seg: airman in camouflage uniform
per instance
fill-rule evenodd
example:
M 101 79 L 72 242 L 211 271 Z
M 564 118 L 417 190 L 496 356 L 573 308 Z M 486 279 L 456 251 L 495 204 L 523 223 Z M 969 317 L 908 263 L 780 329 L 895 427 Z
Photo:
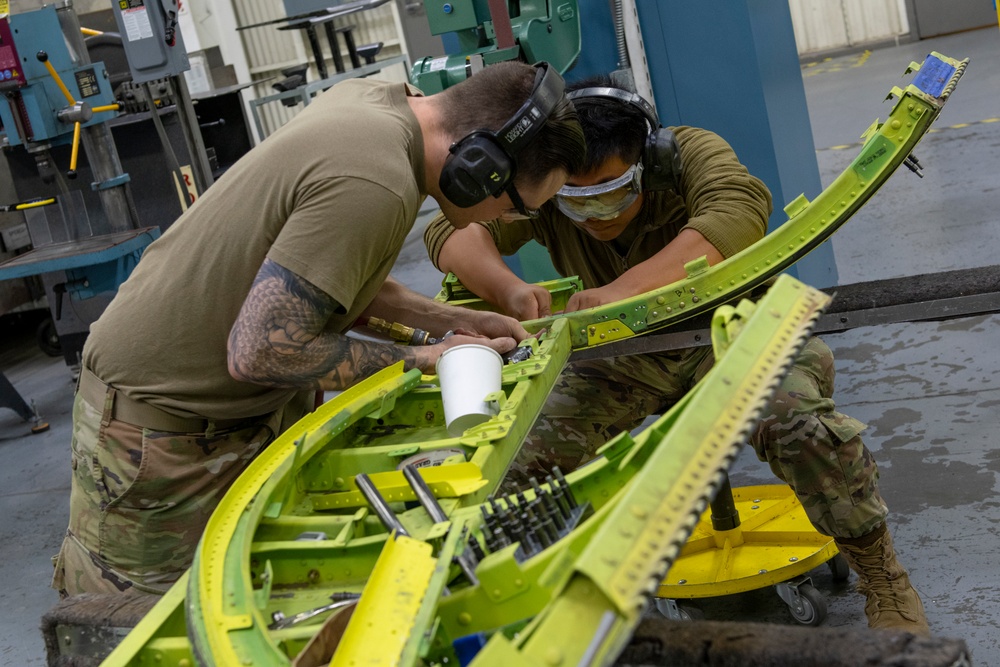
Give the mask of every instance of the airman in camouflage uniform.
M 642 99 L 606 79 L 569 86 L 588 144 L 587 165 L 529 220 L 486 221 L 455 232 L 440 218 L 430 222 L 423 239 L 437 268 L 455 273 L 464 285 L 503 311 L 524 320 L 549 315 L 552 297 L 536 286 L 527 284 L 505 267 L 499 256 L 512 254 L 531 239 L 543 245 L 561 276 L 579 275 L 586 289 L 569 297 L 567 312 L 616 302 L 685 278 L 684 265 L 703 256 L 711 265 L 742 251 L 764 235 L 771 210 L 771 196 L 762 182 L 748 173 L 725 141 L 711 132 L 693 127 L 660 128 L 654 112 Z M 877 466 L 861 439 L 863 424 L 836 411 L 833 400 L 834 366 L 830 349 L 815 337 L 808 342 L 749 441 L 759 458 L 796 492 L 816 530 L 832 537 L 860 580 L 858 589 L 866 595 L 866 615 L 871 628 L 899 628 L 923 635 L 929 632 L 922 603 L 896 556 L 885 521 L 887 509 L 879 493 Z M 506 488 L 523 485 L 531 476 L 542 477 L 555 465 L 568 471 L 587 461 L 611 437 L 639 426 L 647 415 L 663 413 L 690 391 L 715 363 L 711 347 L 572 363 L 563 372 L 515 463 Z

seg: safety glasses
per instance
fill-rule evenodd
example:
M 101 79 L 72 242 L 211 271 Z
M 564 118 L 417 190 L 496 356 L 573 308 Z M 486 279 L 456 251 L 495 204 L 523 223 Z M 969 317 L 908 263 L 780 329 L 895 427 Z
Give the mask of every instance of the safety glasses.
M 635 202 L 641 192 L 641 183 L 642 167 L 641 163 L 632 166 L 621 176 L 613 180 L 594 185 L 578 187 L 564 186 L 557 193 L 555 197 L 557 206 L 567 217 L 576 222 L 583 222 L 589 219 L 606 220 L 614 219 Z

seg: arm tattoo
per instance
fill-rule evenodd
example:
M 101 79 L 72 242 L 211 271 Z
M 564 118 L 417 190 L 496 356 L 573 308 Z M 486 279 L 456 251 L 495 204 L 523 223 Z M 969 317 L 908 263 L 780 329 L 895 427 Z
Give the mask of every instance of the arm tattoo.
M 269 259 L 265 259 L 230 333 L 228 350 L 230 367 L 234 375 L 245 381 L 277 387 L 302 388 L 322 388 L 320 383 L 324 378 L 333 386 L 344 388 L 400 360 L 407 361 L 407 368 L 413 367 L 414 357 L 412 350 L 396 346 L 353 339 L 338 333 L 324 332 L 324 325 L 340 306 L 336 300 L 301 277 Z

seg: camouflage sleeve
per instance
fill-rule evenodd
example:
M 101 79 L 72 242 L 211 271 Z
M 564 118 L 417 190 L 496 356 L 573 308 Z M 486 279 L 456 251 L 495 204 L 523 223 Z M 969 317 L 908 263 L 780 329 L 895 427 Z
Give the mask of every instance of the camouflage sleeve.
M 522 246 L 534 237 L 534 232 L 531 222 L 527 220 L 522 221 L 506 222 L 498 220 L 475 222 L 488 230 L 501 255 L 512 255 Z M 439 261 L 440 253 L 446 241 L 456 230 L 441 212 L 425 228 L 423 237 L 429 258 L 433 265 L 440 270 Z
M 770 192 L 762 181 L 750 174 L 726 141 L 710 131 L 688 127 L 673 128 L 678 141 L 683 161 L 682 192 L 689 215 L 687 226 L 699 232 L 726 257 L 730 257 L 762 238 L 766 232 L 772 205 Z

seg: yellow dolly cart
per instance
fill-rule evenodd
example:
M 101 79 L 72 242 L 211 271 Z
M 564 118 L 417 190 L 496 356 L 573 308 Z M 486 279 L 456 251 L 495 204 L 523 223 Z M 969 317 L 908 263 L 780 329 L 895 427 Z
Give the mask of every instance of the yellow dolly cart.
M 846 581 L 851 572 L 832 539 L 816 531 L 790 488 L 785 485 L 750 486 L 732 489 L 727 478 L 709 508 L 704 513 L 658 591 L 655 602 L 658 610 L 668 618 L 688 620 L 700 616 L 699 610 L 677 603 L 682 600 L 723 596 L 773 586 L 798 623 L 814 626 L 822 623 L 827 613 L 826 601 L 806 574 L 823 563 L 828 563 L 835 581 Z

